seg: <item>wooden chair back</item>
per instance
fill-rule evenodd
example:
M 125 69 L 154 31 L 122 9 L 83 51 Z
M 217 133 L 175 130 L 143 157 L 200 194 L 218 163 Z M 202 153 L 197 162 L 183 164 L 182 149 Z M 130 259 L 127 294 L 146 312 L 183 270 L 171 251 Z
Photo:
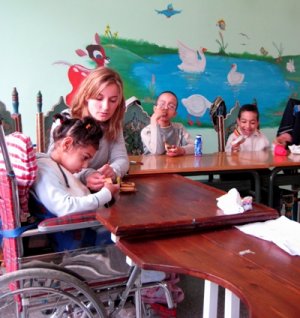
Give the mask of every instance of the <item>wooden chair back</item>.
M 124 117 L 123 131 L 126 147 L 128 154 L 133 155 L 139 155 L 143 153 L 143 144 L 141 138 L 141 130 L 150 123 L 150 118 L 147 112 L 144 111 L 141 105 L 141 103 L 137 98 L 133 96 L 126 101 L 126 111 Z
M 224 140 L 226 144 L 226 142 L 229 136 L 234 130 L 236 127 L 236 121 L 238 117 L 238 114 L 240 109 L 240 105 L 238 101 L 236 101 L 234 106 L 226 116 L 224 120 Z
M 211 107 L 210 115 L 215 129 L 218 135 L 218 152 L 224 152 L 225 148 L 226 142 L 229 136 L 234 130 L 236 127 L 236 121 L 239 113 L 240 105 L 238 100 L 228 114 L 226 108 L 225 102 L 221 97 L 217 97 Z
M 61 95 L 58 102 L 44 115 L 42 111 L 42 104 L 43 106 L 42 95 L 40 91 L 37 96 L 37 104 L 36 125 L 37 147 L 37 152 L 46 152 L 48 148 L 50 141 L 50 137 L 51 129 L 53 122 L 53 117 L 56 113 L 60 113 L 64 110 L 69 108 L 65 103 L 64 99 Z
M 14 88 L 12 94 L 12 103 L 13 111 L 12 113 L 6 109 L 6 107 L 4 103 L 0 102 L 0 118 L 2 121 L 2 126 L 6 135 L 10 134 L 16 131 L 21 132 L 22 132 L 22 124 L 21 115 L 19 112 L 19 102 L 18 93 L 16 88 Z

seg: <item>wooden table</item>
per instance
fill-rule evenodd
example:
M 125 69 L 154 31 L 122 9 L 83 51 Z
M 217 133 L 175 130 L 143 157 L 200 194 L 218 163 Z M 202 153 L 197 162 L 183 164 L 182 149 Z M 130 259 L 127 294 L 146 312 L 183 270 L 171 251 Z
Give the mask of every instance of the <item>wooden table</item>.
M 249 173 L 253 177 L 255 185 L 255 201 L 260 202 L 261 195 L 259 170 L 269 168 L 269 151 L 261 151 L 259 152 L 241 152 L 233 153 L 219 152 L 208 154 L 204 154 L 200 157 L 195 157 L 194 155 L 190 155 L 175 157 L 171 157 L 164 155 L 153 155 L 131 156 L 129 158 L 131 163 L 129 171 L 129 175 L 142 175 L 149 174 L 172 173 L 176 173 L 187 176 L 194 175 L 205 175 L 228 174 L 232 172 L 244 172 Z
M 291 257 L 273 244 L 247 235 L 231 227 L 233 223 L 241 223 L 258 220 L 277 218 L 277 211 L 260 204 L 254 204 L 254 211 L 236 215 L 224 215 L 216 206 L 216 197 L 220 196 L 223 192 L 219 190 L 188 179 L 178 175 L 162 174 L 158 176 L 133 176 L 128 178 L 136 183 L 137 192 L 120 194 L 120 199 L 111 207 L 97 212 L 97 219 L 109 229 L 117 237 L 116 243 L 124 253 L 130 257 L 140 268 L 182 273 L 205 279 L 220 285 L 234 293 L 243 300 L 249 309 L 250 317 L 297 317 L 296 313 L 300 312 L 299 298 L 300 294 L 300 259 L 296 257 Z M 204 312 L 212 312 L 207 307 L 215 297 L 216 293 L 205 304 Z
M 244 301 L 248 307 L 252 317 L 281 317 L 281 313 L 287 313 L 287 317 L 291 317 L 300 307 L 297 300 L 300 295 L 300 275 L 293 280 L 294 276 L 298 276 L 300 262 L 297 257 L 291 257 L 271 243 L 249 236 L 231 227 L 232 224 L 236 224 L 276 218 L 278 215 L 276 211 L 260 204 L 254 204 L 254 210 L 236 215 L 225 215 L 216 206 L 216 198 L 225 192 L 178 175 L 166 174 L 159 175 L 129 176 L 129 180 L 136 182 L 137 192 L 120 194 L 119 200 L 111 207 L 97 212 L 97 219 L 114 234 L 116 243 L 124 253 L 130 257 L 140 268 L 182 273 L 205 279 L 207 286 L 218 284 L 233 292 Z M 217 288 L 214 293 L 205 303 L 204 312 L 210 313 L 214 310 L 211 302 L 216 299 Z M 248 254 L 239 253 L 248 250 Z
M 200 182 L 194 181 L 179 175 L 169 174 L 160 174 L 162 175 L 133 176 L 128 178 L 136 184 L 137 192 L 129 193 L 121 193 L 119 198 L 114 205 L 106 209 L 102 209 L 97 212 L 97 219 L 116 236 L 132 236 L 159 235 L 167 233 L 182 232 L 186 232 L 195 230 L 222 227 L 227 225 L 247 223 L 260 220 L 274 219 L 278 217 L 278 213 L 273 209 L 260 204 L 255 203 L 252 210 L 242 213 L 229 215 L 225 215 L 222 210 L 218 209 L 216 199 L 225 193 L 224 191 L 205 185 Z
M 247 235 L 233 228 L 214 231 L 195 233 L 187 235 L 146 239 L 139 239 L 121 238 L 117 243 L 120 249 L 127 255 L 139 266 L 144 269 L 158 270 L 168 272 L 175 272 L 189 275 L 211 281 L 230 290 L 240 297 L 249 309 L 250 317 L 254 318 L 275 318 L 279 317 L 292 318 L 299 317 L 300 309 L 300 256 L 291 256 L 272 243 Z M 206 301 L 203 306 L 209 306 Z M 204 313 L 209 310 L 205 307 Z
M 193 155 L 180 156 L 176 157 L 171 157 L 164 155 L 152 155 L 128 156 L 131 163 L 129 171 L 129 175 L 139 175 L 165 173 L 177 173 L 185 175 L 207 173 L 218 173 L 235 171 L 250 171 L 269 168 L 270 160 L 270 152 L 266 151 L 262 151 L 258 152 L 241 152 L 233 153 L 219 152 L 208 154 L 204 154 L 200 157 L 196 157 Z
M 165 155 L 158 156 L 154 155 L 130 156 L 129 158 L 132 163 L 129 170 L 129 175 L 141 175 L 167 173 L 177 173 L 183 175 L 197 175 L 224 174 L 232 172 L 246 172 L 252 174 L 255 184 L 255 196 L 256 202 L 260 202 L 261 193 L 260 171 L 270 169 L 270 174 L 268 178 L 269 196 L 268 202 L 270 206 L 273 206 L 273 187 L 280 171 L 287 171 L 300 168 L 300 155 L 278 156 L 274 155 L 272 151 L 259 151 L 257 152 L 241 152 L 233 153 L 219 152 L 208 154 L 204 154 L 200 157 L 196 157 L 191 155 L 176 157 L 169 157 Z M 293 176 L 287 174 L 284 178 L 280 175 L 281 185 L 286 185 L 297 182 L 296 178 L 300 177 L 300 173 Z

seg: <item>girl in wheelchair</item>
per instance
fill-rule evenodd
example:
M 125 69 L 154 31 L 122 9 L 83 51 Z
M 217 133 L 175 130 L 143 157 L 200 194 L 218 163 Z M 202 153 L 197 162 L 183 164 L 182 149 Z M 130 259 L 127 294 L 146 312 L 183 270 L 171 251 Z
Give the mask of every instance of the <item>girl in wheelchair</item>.
M 95 210 L 100 208 L 112 201 L 119 191 L 119 185 L 106 182 L 100 191 L 93 193 L 77 178 L 76 174 L 86 167 L 98 149 L 103 134 L 98 121 L 91 117 L 85 117 L 82 119 L 71 119 L 57 113 L 56 119 L 62 123 L 57 126 L 53 132 L 54 145 L 50 153 L 46 154 L 42 153 L 37 153 L 38 171 L 37 177 L 32 187 L 29 203 L 30 211 L 40 220 L 57 216 L 63 216 L 72 213 Z M 63 232 L 53 235 L 53 237 L 56 251 L 60 251 L 78 248 L 83 246 L 92 244 L 97 238 L 97 233 L 91 229 Z M 100 235 L 105 241 L 109 242 L 110 233 L 105 232 Z

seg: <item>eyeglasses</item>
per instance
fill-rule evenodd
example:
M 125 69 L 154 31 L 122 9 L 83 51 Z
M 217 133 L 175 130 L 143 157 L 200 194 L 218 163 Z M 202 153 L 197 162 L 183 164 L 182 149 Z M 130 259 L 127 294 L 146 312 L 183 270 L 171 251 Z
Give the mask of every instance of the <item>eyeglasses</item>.
M 157 105 L 157 107 L 161 108 L 159 109 L 164 109 L 166 108 L 170 110 L 176 110 L 176 105 L 172 103 L 165 104 L 167 103 L 165 102 L 159 102 Z

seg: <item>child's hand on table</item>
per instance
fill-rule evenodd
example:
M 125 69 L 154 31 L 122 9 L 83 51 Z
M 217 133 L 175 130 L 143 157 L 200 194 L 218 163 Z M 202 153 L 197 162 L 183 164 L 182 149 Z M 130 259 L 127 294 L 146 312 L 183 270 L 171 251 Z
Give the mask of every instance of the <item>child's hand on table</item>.
M 173 157 L 177 156 L 181 156 L 185 154 L 185 152 L 184 148 L 175 146 L 176 145 L 171 145 L 165 144 L 166 154 L 168 156 Z
M 97 170 L 86 177 L 86 185 L 90 190 L 94 191 L 98 191 L 104 186 L 105 180 L 105 176 L 100 173 Z

